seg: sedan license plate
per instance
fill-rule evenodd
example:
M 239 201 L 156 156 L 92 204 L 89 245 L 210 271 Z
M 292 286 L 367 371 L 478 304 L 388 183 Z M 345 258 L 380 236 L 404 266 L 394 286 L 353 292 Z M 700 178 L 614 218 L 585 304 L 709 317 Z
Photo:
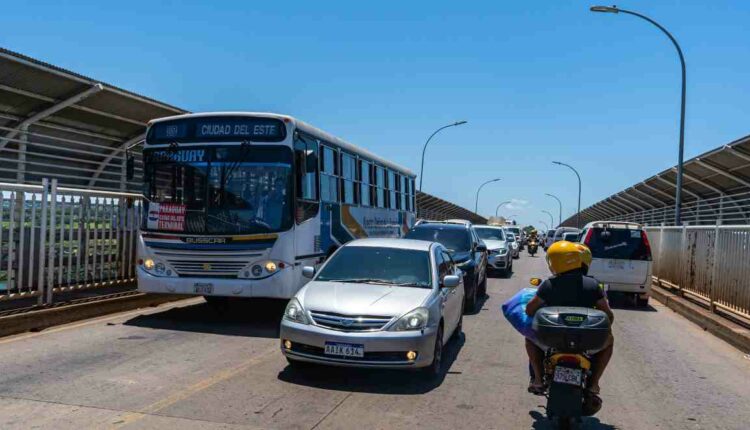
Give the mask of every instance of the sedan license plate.
M 324 351 L 326 355 L 334 355 L 346 357 L 355 357 L 362 358 L 364 355 L 364 346 L 360 344 L 337 343 L 333 342 L 326 342 Z
M 195 283 L 194 286 L 194 293 L 199 294 L 212 294 L 213 292 L 213 284 L 209 283 Z
M 573 368 L 559 366 L 555 368 L 553 382 L 574 385 L 581 385 L 582 381 L 582 370 Z

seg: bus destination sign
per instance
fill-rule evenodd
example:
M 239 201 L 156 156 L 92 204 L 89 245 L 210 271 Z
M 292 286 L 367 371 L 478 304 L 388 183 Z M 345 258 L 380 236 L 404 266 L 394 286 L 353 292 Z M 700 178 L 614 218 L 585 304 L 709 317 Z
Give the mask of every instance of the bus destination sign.
M 234 139 L 244 139 L 252 141 L 280 141 L 284 139 L 286 132 L 284 123 L 277 118 L 239 117 L 200 117 L 156 123 L 149 135 L 149 140 L 153 142 L 160 141 L 176 142 L 197 141 L 210 141 Z

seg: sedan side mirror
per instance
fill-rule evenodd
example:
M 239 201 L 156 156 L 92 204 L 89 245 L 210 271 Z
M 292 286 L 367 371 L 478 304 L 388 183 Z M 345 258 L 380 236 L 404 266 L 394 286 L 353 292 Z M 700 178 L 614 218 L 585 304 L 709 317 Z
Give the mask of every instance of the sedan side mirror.
M 443 280 L 442 285 L 443 287 L 448 288 L 455 288 L 459 285 L 460 281 L 459 277 L 455 275 L 446 275 Z
M 302 270 L 302 275 L 306 278 L 312 279 L 315 276 L 316 270 L 314 267 L 310 266 L 304 266 Z
M 486 252 L 487 250 L 487 246 L 484 244 L 481 243 L 476 246 L 476 250 L 479 252 Z

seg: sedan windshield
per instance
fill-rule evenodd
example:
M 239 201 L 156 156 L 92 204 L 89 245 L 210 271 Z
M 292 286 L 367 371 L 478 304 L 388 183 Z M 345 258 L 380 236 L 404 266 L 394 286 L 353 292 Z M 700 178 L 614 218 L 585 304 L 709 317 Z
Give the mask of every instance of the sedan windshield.
M 417 227 L 408 232 L 404 237 L 408 239 L 422 240 L 441 243 L 445 247 L 451 252 L 465 252 L 471 250 L 471 246 L 468 233 L 465 229 L 441 227 Z
M 345 246 L 330 258 L 316 278 L 317 281 L 323 281 L 353 283 L 380 284 L 409 287 L 431 288 L 430 261 L 428 251 L 407 249 L 357 246 Z
M 479 227 L 475 229 L 478 236 L 483 240 L 505 240 L 504 237 L 503 230 L 499 228 L 485 228 Z

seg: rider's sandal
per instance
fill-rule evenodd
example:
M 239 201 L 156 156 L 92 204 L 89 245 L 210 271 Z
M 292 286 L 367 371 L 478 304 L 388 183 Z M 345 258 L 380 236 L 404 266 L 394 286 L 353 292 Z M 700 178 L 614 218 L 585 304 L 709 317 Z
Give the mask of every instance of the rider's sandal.
M 531 383 L 528 387 L 528 392 L 535 395 L 543 395 L 545 390 L 544 389 L 544 385 L 542 384 L 537 384 Z
M 594 388 L 590 386 L 585 389 L 590 393 L 595 395 L 599 395 L 600 393 L 600 387 L 598 387 Z

